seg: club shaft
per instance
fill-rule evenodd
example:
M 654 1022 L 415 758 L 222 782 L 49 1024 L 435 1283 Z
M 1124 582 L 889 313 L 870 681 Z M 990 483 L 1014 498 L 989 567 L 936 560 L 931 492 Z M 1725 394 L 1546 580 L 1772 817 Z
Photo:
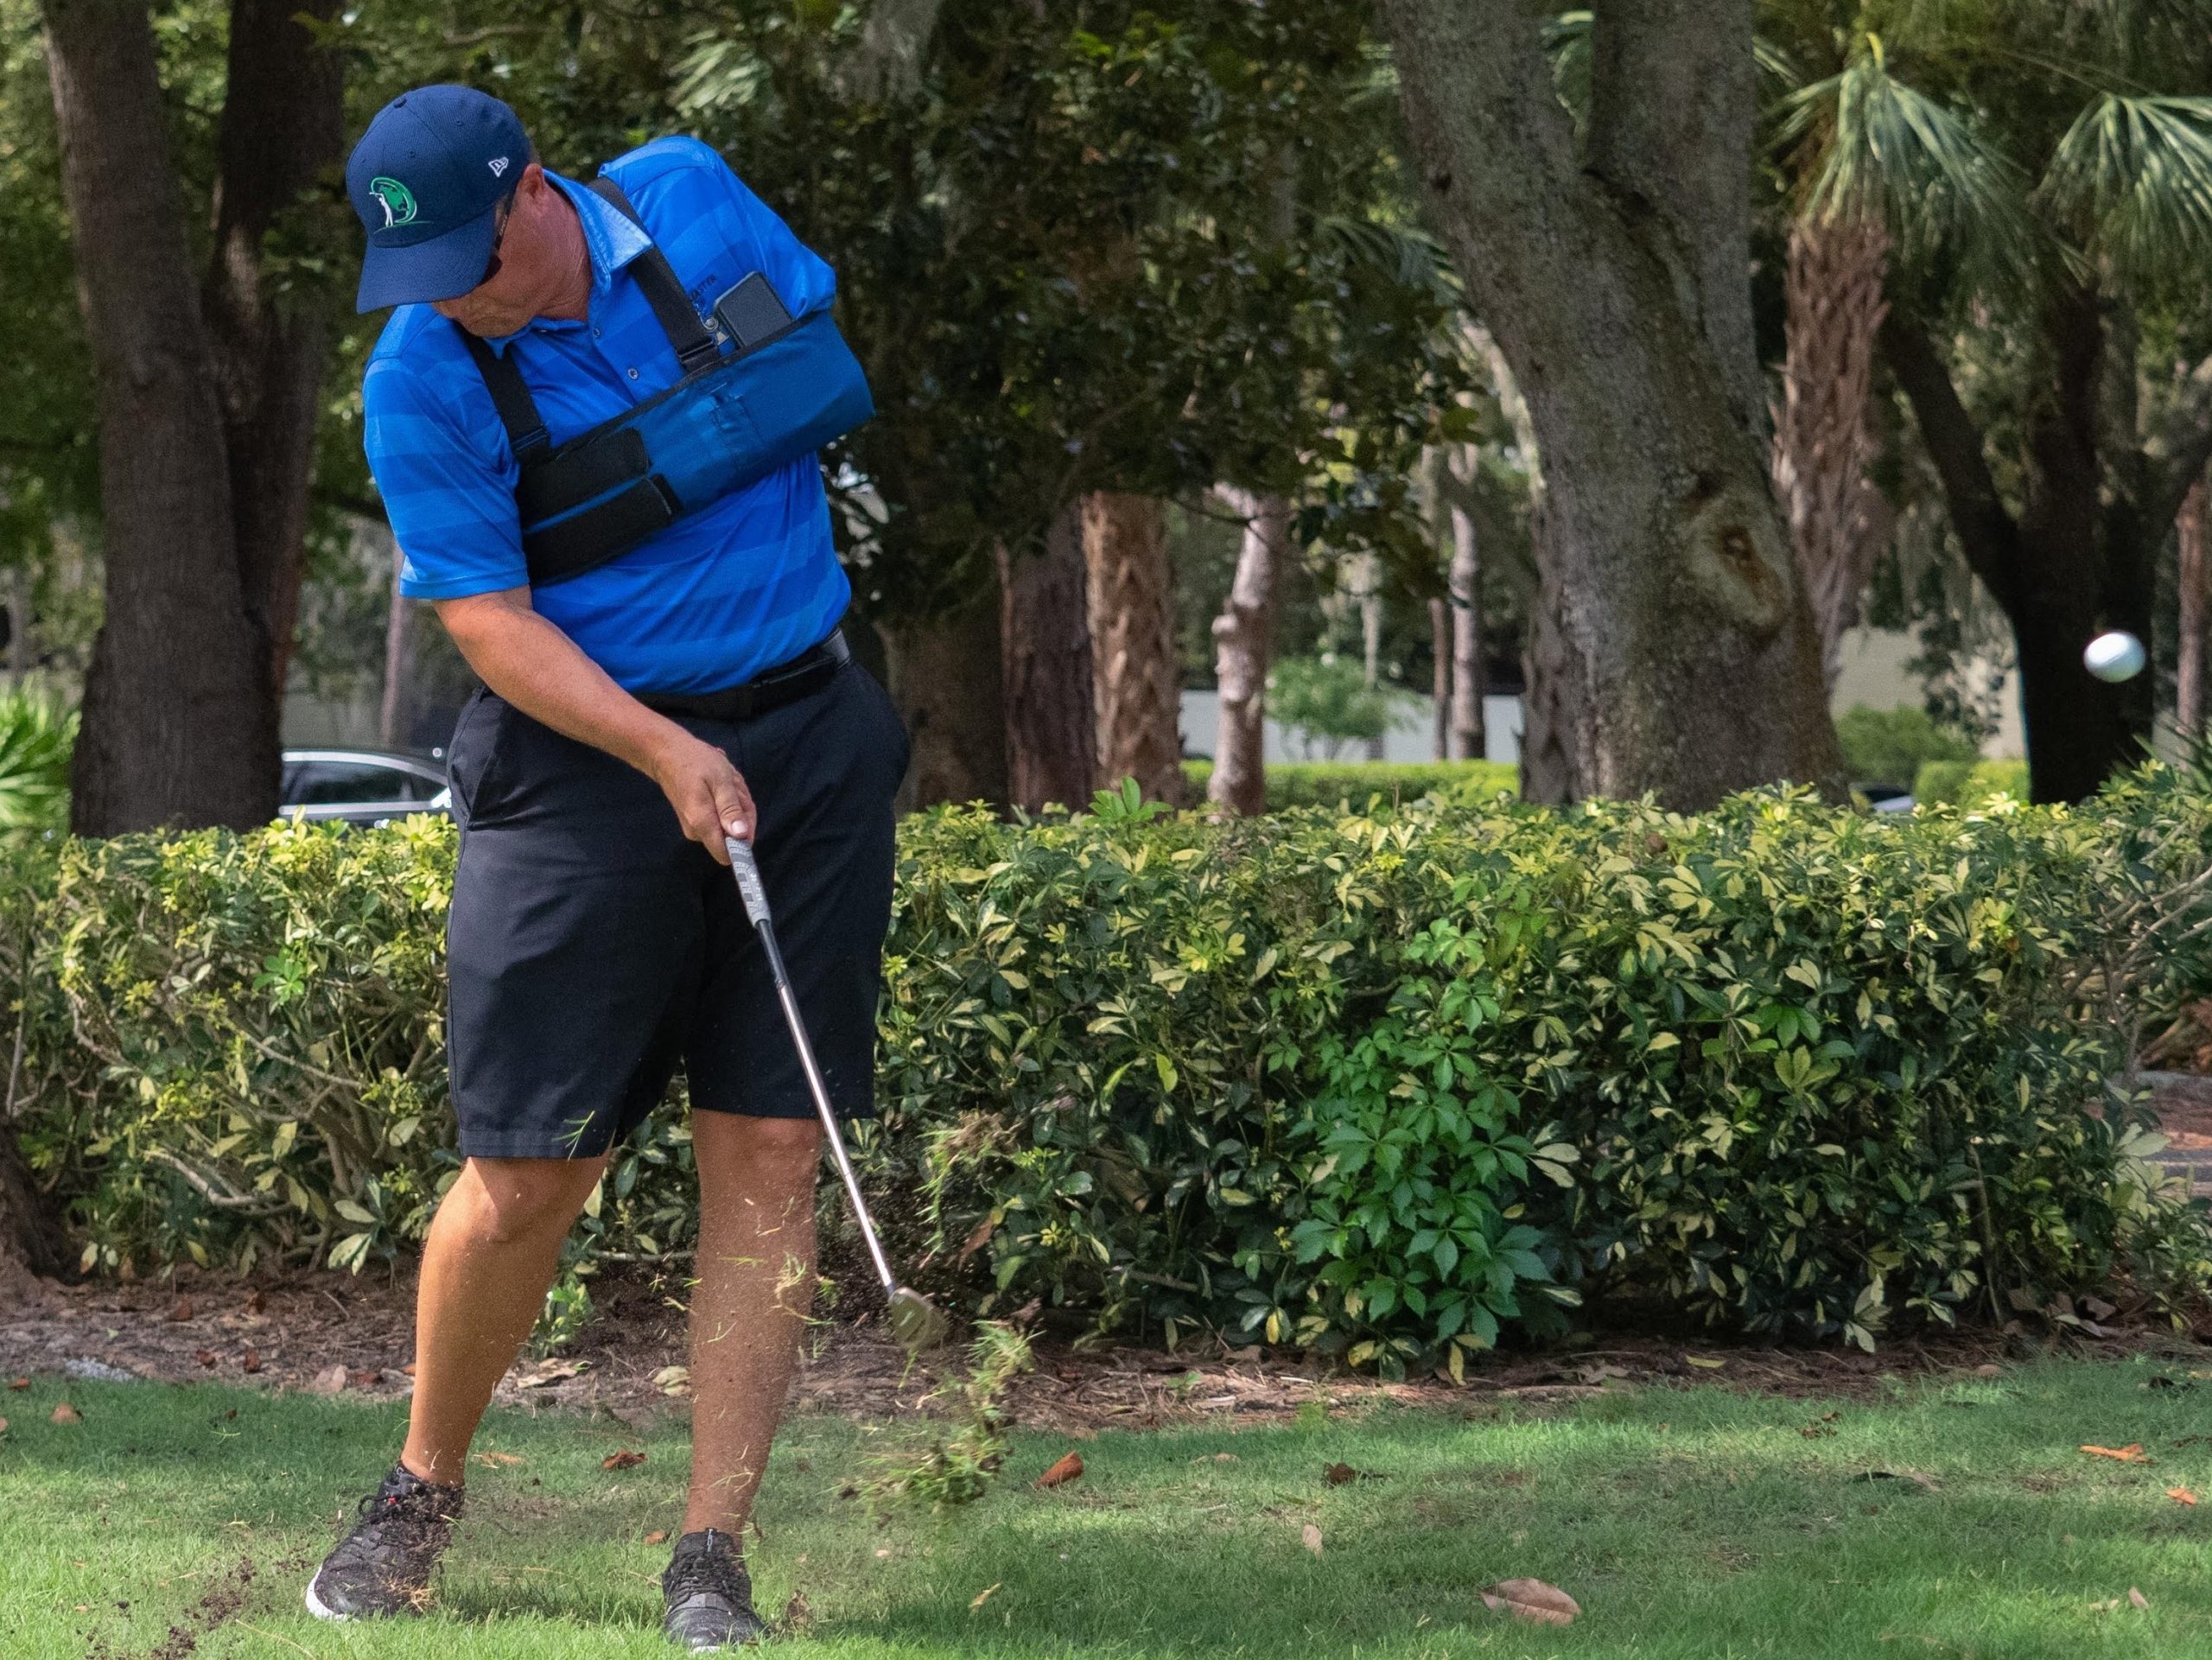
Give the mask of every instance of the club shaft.
M 769 918 L 763 914 L 755 918 L 755 928 L 767 957 L 779 1000 L 785 1013 L 811 1096 L 876 1274 L 887 1297 L 896 1291 L 896 1283 L 879 1240 L 863 1194 L 845 1148 L 838 1121 L 817 1065 Z

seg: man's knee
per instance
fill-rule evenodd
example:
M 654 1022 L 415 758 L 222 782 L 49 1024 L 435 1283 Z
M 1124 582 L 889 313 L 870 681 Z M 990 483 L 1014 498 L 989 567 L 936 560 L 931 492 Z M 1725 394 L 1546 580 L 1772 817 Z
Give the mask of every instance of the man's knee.
M 604 1161 L 470 1159 L 448 1200 L 462 1198 L 461 1219 L 473 1240 L 487 1244 L 507 1244 L 541 1236 L 548 1231 L 564 1233 L 582 1208 L 603 1167 Z
M 752 1116 L 702 1112 L 694 1116 L 694 1150 L 702 1160 L 721 1159 L 757 1171 L 772 1167 L 798 1177 L 810 1177 L 819 1154 L 821 1131 L 816 1119 Z

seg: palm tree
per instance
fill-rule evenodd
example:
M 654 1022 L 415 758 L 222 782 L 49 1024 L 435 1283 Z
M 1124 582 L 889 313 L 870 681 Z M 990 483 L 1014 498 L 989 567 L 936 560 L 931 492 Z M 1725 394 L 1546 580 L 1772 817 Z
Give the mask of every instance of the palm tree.
M 2198 95 L 2212 64 L 2212 0 L 1763 0 L 1767 65 L 1789 88 L 1779 103 L 1778 143 L 1796 185 L 1800 236 L 1793 240 L 1791 345 L 1848 382 L 1862 377 L 1870 336 L 1913 411 L 1964 558 L 2009 618 L 2016 640 L 2035 796 L 2055 800 L 2087 795 L 2149 735 L 2153 678 L 2109 687 L 2081 668 L 2081 646 L 2101 627 L 2125 627 L 2150 640 L 2156 559 L 2189 488 L 2212 455 L 2212 360 L 2202 339 L 2202 308 L 2183 296 L 2212 250 L 2212 99 Z M 1777 472 L 1811 473 L 1809 535 L 1847 544 L 1867 444 L 1847 433 L 1853 388 L 1798 430 L 1789 402 L 1804 383 L 1787 376 Z M 2146 330 L 2203 356 L 2150 398 L 2137 391 Z M 1877 261 L 1887 265 L 1885 291 L 1875 298 L 1866 279 Z

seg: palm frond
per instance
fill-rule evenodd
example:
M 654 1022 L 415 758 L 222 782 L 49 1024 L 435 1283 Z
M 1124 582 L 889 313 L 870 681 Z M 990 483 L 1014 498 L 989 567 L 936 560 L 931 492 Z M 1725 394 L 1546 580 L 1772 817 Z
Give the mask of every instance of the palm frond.
M 1333 213 L 1315 215 L 1311 222 L 1317 239 L 1337 245 L 1351 260 L 1380 271 L 1402 288 L 1433 290 L 1456 302 L 1459 295 L 1459 278 L 1441 244 L 1427 232 L 1415 227 Z
M 2192 277 L 2212 254 L 2212 98 L 2158 98 L 2106 95 L 2084 110 L 2057 147 L 2044 187 L 2052 206 L 2089 246 L 2130 276 L 2156 284 Z
M 66 828 L 69 812 L 71 760 L 78 726 L 77 713 L 56 699 L 29 691 L 16 691 L 0 698 L 0 835 L 56 831 Z
M 2018 168 L 1962 114 L 1916 90 L 1891 73 L 1878 37 L 1869 36 L 1846 70 L 1807 87 L 1785 100 L 1779 143 L 1797 159 L 1804 213 L 1821 218 L 1872 215 L 1886 226 L 1908 266 L 1948 264 L 1977 289 L 2001 289 L 2030 279 L 2043 248 L 2028 203 L 2028 181 Z
M 1578 135 L 1585 130 L 1591 104 L 1592 12 L 1586 9 L 1565 11 L 1552 18 L 1543 31 L 1543 46 L 1550 60 L 1555 90 L 1561 103 L 1573 118 Z

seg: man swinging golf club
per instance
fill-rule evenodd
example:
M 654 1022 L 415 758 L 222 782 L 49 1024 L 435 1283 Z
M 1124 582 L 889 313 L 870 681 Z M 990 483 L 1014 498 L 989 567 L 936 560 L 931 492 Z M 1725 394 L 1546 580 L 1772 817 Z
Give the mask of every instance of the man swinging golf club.
M 683 1531 L 663 1580 L 667 1636 L 695 1651 L 741 1644 L 762 1634 L 738 1545 L 788 1389 L 812 1283 L 818 1114 L 870 1112 L 874 1015 L 893 871 L 893 796 L 908 763 L 906 734 L 884 690 L 849 658 L 836 626 L 849 600 L 815 450 L 869 414 L 865 381 L 829 319 L 835 277 L 707 146 L 664 138 L 608 162 L 589 186 L 543 170 L 511 108 L 472 89 L 432 86 L 400 97 L 378 115 L 349 159 L 347 188 L 368 234 L 359 308 L 397 307 L 365 371 L 365 449 L 404 557 L 403 591 L 429 601 L 483 684 L 459 717 L 448 761 L 461 843 L 448 926 L 450 1081 L 465 1166 L 438 1207 L 422 1261 L 411 1419 L 398 1460 L 306 1590 L 316 1615 L 346 1619 L 415 1612 L 461 1507 L 471 1435 L 540 1309 L 565 1236 L 617 1144 L 659 1101 L 680 1059 L 688 1075 L 701 1205 L 692 1323 L 693 1465 Z M 747 915 L 763 887 L 774 900 L 785 965 Z M 815 1046 L 794 1046 L 777 992 L 784 985 Z

